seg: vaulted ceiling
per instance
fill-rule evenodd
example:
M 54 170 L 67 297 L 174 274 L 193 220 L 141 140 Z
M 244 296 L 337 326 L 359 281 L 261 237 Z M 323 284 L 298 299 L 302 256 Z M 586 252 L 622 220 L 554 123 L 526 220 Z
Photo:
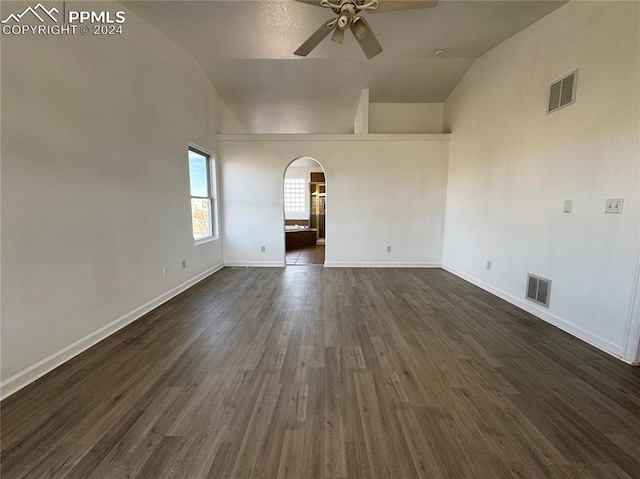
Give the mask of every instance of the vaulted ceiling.
M 125 2 L 125 4 L 195 57 L 233 115 L 244 130 L 251 133 L 351 133 L 360 91 L 368 87 L 372 103 L 443 102 L 477 57 L 562 5 L 565 1 L 486 1 L 480 0 L 464 1 L 442 0 L 433 8 L 365 15 L 385 51 L 368 61 L 351 35 L 346 36 L 342 46 L 327 38 L 306 58 L 292 55 L 299 45 L 324 22 L 335 16 L 330 10 L 290 0 L 268 1 L 233 0 L 229 1 L 157 1 Z M 447 49 L 444 56 L 435 56 L 434 50 Z

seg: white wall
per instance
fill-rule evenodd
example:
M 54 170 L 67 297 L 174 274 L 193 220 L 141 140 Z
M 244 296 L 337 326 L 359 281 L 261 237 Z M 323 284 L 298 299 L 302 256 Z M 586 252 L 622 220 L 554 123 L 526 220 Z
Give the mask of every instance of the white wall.
M 354 121 L 354 134 L 369 134 L 369 104 L 370 95 L 369 89 L 363 89 L 360 94 L 359 101 Z
M 624 355 L 639 248 L 639 85 L 639 2 L 570 2 L 479 58 L 445 103 L 445 127 L 452 130 L 444 255 L 446 268 L 530 310 L 558 326 L 617 356 Z M 546 116 L 549 84 L 578 68 L 577 103 Z M 553 280 L 550 309 L 539 308 L 524 300 L 526 273 L 530 272 Z M 605 198 L 625 198 L 623 215 L 604 214 Z M 573 214 L 563 214 L 563 200 L 573 199 Z M 494 262 L 492 271 L 486 270 L 486 260 Z
M 323 172 L 322 168 L 318 163 L 313 160 L 302 158 L 296 160 L 288 166 L 284 174 L 284 178 L 293 179 L 304 179 L 306 184 L 310 183 L 312 172 Z M 305 212 L 285 212 L 285 219 L 296 220 L 309 220 L 310 216 L 310 197 L 308 193 L 305 196 Z
M 371 103 L 369 106 L 369 132 L 373 133 L 418 134 L 422 133 L 429 134 L 437 134 L 443 132 L 443 103 Z
M 435 266 L 441 264 L 444 211 L 447 175 L 448 135 L 423 136 L 327 135 L 298 136 L 294 135 L 222 135 L 218 138 L 222 185 L 224 260 L 226 265 L 284 265 L 284 251 L 282 181 L 284 170 L 291 160 L 304 156 L 315 158 L 324 168 L 327 187 L 326 265 L 379 266 Z M 387 246 L 392 246 L 392 253 L 386 253 Z M 259 252 L 262 245 L 266 246 L 265 253 Z
M 189 141 L 216 152 L 216 106 L 220 101 L 196 62 L 169 40 L 127 10 L 124 35 L 107 37 L 81 36 L 39 37 L 30 35 L 2 38 L 2 320 L 2 395 L 9 394 L 175 293 L 184 284 L 214 270 L 222 261 L 221 240 L 194 246 L 191 231 L 187 153 Z M 169 277 L 163 277 L 162 265 L 169 266 Z M 108 8 L 122 9 L 121 4 L 109 3 Z M 181 260 L 186 259 L 187 269 L 181 269 Z
M 228 133 L 232 134 L 245 133 L 245 131 L 240 127 L 239 123 L 233 113 L 228 108 L 217 93 L 214 91 L 215 102 L 214 103 L 214 112 L 216 119 L 216 133 Z

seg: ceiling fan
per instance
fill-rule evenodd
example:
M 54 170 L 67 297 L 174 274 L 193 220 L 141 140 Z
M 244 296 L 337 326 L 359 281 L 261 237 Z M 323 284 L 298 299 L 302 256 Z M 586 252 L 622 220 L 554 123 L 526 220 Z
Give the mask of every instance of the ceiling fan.
M 359 15 L 364 11 L 372 13 L 381 13 L 419 8 L 428 8 L 436 6 L 437 0 L 319 0 L 296 0 L 302 2 L 330 9 L 338 16 L 323 23 L 293 54 L 300 56 L 306 56 L 333 30 L 332 40 L 338 43 L 343 44 L 345 30 L 349 27 L 367 58 L 370 59 L 382 52 L 382 48 L 366 20 Z

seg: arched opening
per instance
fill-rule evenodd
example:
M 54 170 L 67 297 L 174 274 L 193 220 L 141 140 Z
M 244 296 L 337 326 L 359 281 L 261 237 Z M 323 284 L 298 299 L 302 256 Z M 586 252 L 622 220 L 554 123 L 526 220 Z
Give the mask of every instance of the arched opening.
M 301 157 L 291 162 L 285 170 L 283 178 L 283 190 L 285 249 L 285 265 L 324 265 L 326 237 L 326 181 L 324 167 L 316 160 L 309 157 Z

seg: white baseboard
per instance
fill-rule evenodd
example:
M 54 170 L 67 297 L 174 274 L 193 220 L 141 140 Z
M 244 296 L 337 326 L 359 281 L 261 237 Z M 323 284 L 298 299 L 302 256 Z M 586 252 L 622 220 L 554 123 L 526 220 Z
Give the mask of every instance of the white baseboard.
M 514 296 L 490 285 L 476 278 L 458 270 L 448 265 L 443 264 L 443 269 L 516 306 L 591 345 L 625 362 L 630 363 L 624 357 L 624 347 L 613 343 L 589 332 L 577 325 L 539 308 L 523 299 Z
M 225 266 L 228 267 L 285 267 L 285 261 L 225 261 Z
M 325 267 L 359 268 L 440 268 L 442 263 L 428 262 L 336 262 L 331 261 L 323 263 Z
M 0 401 L 18 391 L 79 354 L 166 302 L 200 281 L 223 268 L 224 264 L 218 264 L 141 306 L 73 343 L 59 351 L 47 357 L 0 383 Z

